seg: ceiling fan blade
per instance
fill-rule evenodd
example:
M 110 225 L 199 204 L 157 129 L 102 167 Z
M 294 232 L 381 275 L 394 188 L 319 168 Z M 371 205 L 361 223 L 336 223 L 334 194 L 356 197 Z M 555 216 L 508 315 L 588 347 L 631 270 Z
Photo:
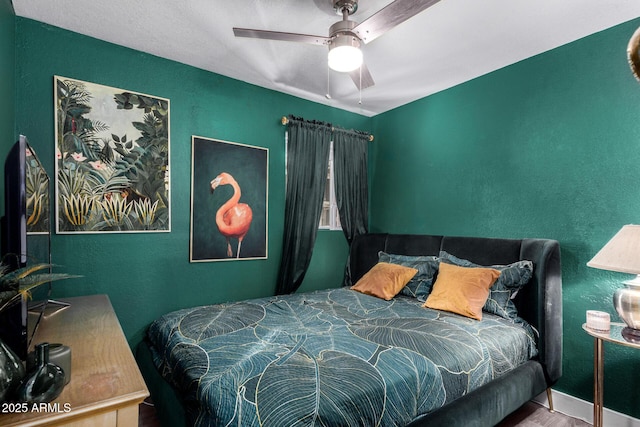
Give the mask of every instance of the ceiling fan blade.
M 235 37 L 240 37 L 264 39 L 282 41 L 300 42 L 318 45 L 327 45 L 330 41 L 329 37 L 282 32 L 271 31 L 251 29 L 238 28 L 233 27 Z
M 359 68 L 348 73 L 358 89 L 361 90 L 365 89 L 369 87 L 374 86 L 375 83 L 366 65 L 363 63 L 360 68 Z
M 408 19 L 414 16 L 438 2 L 440 0 L 396 0 L 391 3 L 355 27 L 353 31 L 365 44 L 370 42 Z

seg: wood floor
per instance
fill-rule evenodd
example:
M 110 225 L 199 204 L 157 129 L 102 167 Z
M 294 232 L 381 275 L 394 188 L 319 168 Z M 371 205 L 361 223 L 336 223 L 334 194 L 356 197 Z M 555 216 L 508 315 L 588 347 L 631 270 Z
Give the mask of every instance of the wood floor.
M 558 412 L 550 413 L 546 407 L 533 402 L 529 402 L 500 423 L 497 427 L 512 427 L 516 426 L 521 427 L 586 427 L 592 425 L 584 421 L 573 418 Z M 155 409 L 147 403 L 140 405 L 140 410 L 139 427 L 159 427 L 160 423 L 155 414 Z
M 523 406 L 500 423 L 497 427 L 512 427 L 516 426 L 523 427 L 584 427 L 591 426 L 591 424 L 579 419 L 574 418 L 558 412 L 551 413 L 547 408 L 539 404 L 533 402 L 529 402 Z

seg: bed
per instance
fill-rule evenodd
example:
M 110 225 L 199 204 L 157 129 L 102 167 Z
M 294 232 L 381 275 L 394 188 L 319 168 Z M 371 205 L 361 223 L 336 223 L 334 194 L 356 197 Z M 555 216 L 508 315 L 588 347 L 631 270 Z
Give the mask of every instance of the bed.
M 444 426 L 492 426 L 535 396 L 549 389 L 562 375 L 562 300 L 559 244 L 555 241 L 542 239 L 501 239 L 391 234 L 368 234 L 357 237 L 350 248 L 346 286 L 320 291 L 189 308 L 166 314 L 149 325 L 146 341 L 138 348 L 138 359 L 162 421 L 168 425 L 253 425 Z M 450 271 L 488 275 L 495 279 L 478 320 L 443 309 L 430 308 Z M 389 300 L 351 289 L 365 283 L 381 265 L 391 264 L 393 271 L 415 270 L 408 284 Z

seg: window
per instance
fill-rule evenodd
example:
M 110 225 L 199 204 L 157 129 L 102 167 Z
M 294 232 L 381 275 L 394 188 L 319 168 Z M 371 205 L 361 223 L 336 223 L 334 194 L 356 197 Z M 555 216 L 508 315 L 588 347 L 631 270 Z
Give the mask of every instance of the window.
M 333 153 L 333 141 L 331 141 L 327 177 L 324 194 L 322 210 L 320 218 L 319 227 L 320 230 L 342 230 L 338 210 L 335 192 L 334 182 Z M 288 137 L 288 133 L 285 133 L 285 153 L 287 152 Z M 285 165 L 287 161 L 286 154 L 285 155 Z M 286 165 L 285 167 L 285 181 L 286 179 Z
M 341 230 L 341 226 L 335 193 L 334 180 L 333 142 L 331 142 L 329 157 L 327 178 L 326 183 L 321 216 L 320 218 L 319 229 L 326 230 Z

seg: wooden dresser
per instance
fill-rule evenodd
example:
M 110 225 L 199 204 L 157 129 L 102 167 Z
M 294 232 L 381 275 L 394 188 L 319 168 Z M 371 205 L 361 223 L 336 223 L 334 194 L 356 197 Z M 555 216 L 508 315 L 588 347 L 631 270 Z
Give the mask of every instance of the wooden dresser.
M 108 297 L 104 295 L 87 296 L 65 299 L 71 306 L 43 319 L 32 343 L 61 343 L 70 347 L 72 355 L 71 380 L 58 398 L 39 411 L 20 412 L 19 408 L 4 406 L 4 413 L 0 413 L 0 426 L 20 426 L 123 427 L 138 427 L 139 405 L 149 393 Z

